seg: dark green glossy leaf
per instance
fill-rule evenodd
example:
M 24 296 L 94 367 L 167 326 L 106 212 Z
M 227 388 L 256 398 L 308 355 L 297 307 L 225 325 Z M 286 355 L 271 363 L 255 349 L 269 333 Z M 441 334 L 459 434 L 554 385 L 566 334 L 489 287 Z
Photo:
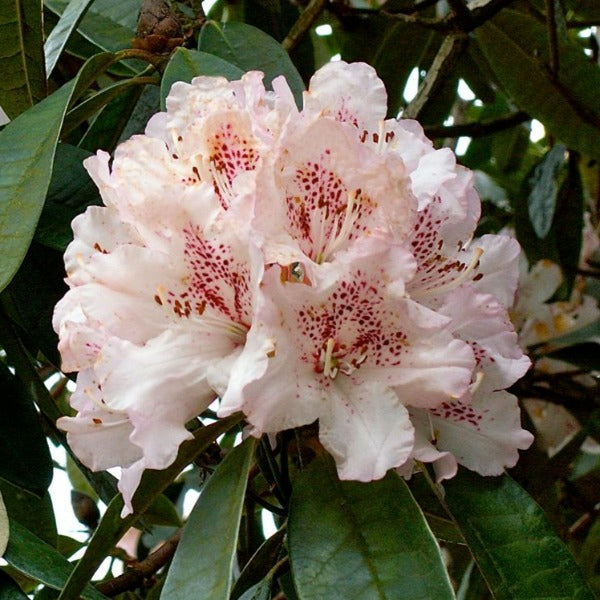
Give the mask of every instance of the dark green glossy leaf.
M 149 89 L 136 86 L 125 91 L 106 105 L 94 120 L 78 145 L 81 149 L 92 151 L 99 149 L 112 153 L 120 139 L 122 134 L 143 91 Z
M 240 598 L 240 600 L 270 600 L 271 596 L 271 587 L 272 581 L 270 577 L 268 577 L 249 588 Z
M 492 153 L 497 167 L 503 172 L 515 171 L 519 169 L 525 156 L 530 141 L 529 137 L 530 133 L 529 127 L 525 125 L 518 125 L 507 130 L 496 134 L 492 136 Z
M 182 524 L 181 519 L 173 502 L 163 494 L 160 494 L 153 502 L 144 514 L 144 522 L 153 525 L 175 527 L 180 527 Z
M 248 438 L 244 443 L 230 451 L 206 484 L 188 520 L 168 573 L 161 596 L 166 600 L 187 600 L 191 598 L 209 598 L 213 600 L 229 600 L 232 582 L 232 567 L 236 553 L 238 536 L 249 470 L 251 466 L 256 442 L 255 438 Z
M 579 561 L 584 571 L 588 577 L 590 583 L 596 594 L 600 593 L 600 519 L 596 518 L 595 522 L 590 529 L 582 546 L 579 555 Z
M 368 63 L 374 67 L 385 85 L 388 96 L 388 116 L 392 118 L 397 116 L 399 109 L 404 105 L 403 94 L 406 82 L 413 68 L 417 66 L 430 37 L 430 32 L 412 25 L 390 20 L 382 15 L 376 13 L 367 15 L 363 18 L 335 24 L 335 38 L 340 40 L 340 52 L 343 60 L 350 62 L 360 61 Z M 403 60 L 397 60 L 400 55 Z
M 0 71 L 0 105 L 11 119 L 38 102 L 46 95 L 46 85 L 44 68 L 42 18 L 42 6 L 40 0 L 3 0 L 0 4 Z
M 568 0 L 565 5 L 574 12 L 575 16 L 582 20 L 593 22 L 600 23 L 600 4 L 595 0 Z
M 236 581 L 231 593 L 231 600 L 236 600 L 244 596 L 246 591 L 259 584 L 267 575 L 277 560 L 281 552 L 282 546 L 285 536 L 285 529 L 280 529 L 263 543 L 247 563 Z
M 301 107 L 304 84 L 301 77 L 282 46 L 269 36 L 258 29 L 247 24 L 234 22 L 220 24 L 210 20 L 203 28 L 200 35 L 198 49 L 204 52 L 215 55 L 235 65 L 244 71 L 253 70 L 259 70 L 265 72 L 265 85 L 269 85 L 274 78 L 280 75 L 284 75 L 294 95 L 297 104 Z
M 0 206 L 0 252 L 3 258 L 0 262 L 0 292 L 7 285 L 18 269 L 30 244 L 48 189 L 56 147 L 64 116 L 69 104 L 86 90 L 92 81 L 114 61 L 114 55 L 108 53 L 93 57 L 86 62 L 76 77 L 53 94 L 12 121 L 0 133 Z
M 290 508 L 288 530 L 288 543 L 293 576 L 298 596 L 304 599 L 322 598 L 346 600 L 370 598 L 391 599 L 452 599 L 454 595 L 444 566 L 439 548 L 419 508 L 405 483 L 397 474 L 390 472 L 384 479 L 367 483 L 339 480 L 331 460 L 317 459 L 295 479 Z
M 585 204 L 583 187 L 579 167 L 579 157 L 574 153 L 570 153 L 568 163 L 566 176 L 563 180 L 558 195 L 554 221 L 552 227 L 556 242 L 558 261 L 563 270 L 564 280 L 562 285 L 557 294 L 557 299 L 564 300 L 569 300 L 574 286 L 578 269 L 583 241 L 583 233 Z
M 30 247 L 20 269 L 2 295 L 2 299 L 7 316 L 26 333 L 23 339 L 31 353 L 36 354 L 39 349 L 53 365 L 59 367 L 60 357 L 57 349 L 58 337 L 52 326 L 52 317 L 54 306 L 66 292 L 68 288 L 64 282 L 64 266 L 62 254 L 44 247 L 34 242 Z
M 155 114 L 160 111 L 160 89 L 158 86 L 150 85 L 144 88 L 132 112 L 131 116 L 121 134 L 120 141 L 126 140 L 134 135 L 143 133 L 150 118 Z
M 540 121 L 568 146 L 590 156 L 600 157 L 600 114 L 597 101 L 597 91 L 600 87 L 600 68 L 589 61 L 580 46 L 559 38 L 560 68 L 556 81 L 550 72 L 546 27 L 530 16 L 515 11 L 505 10 L 476 30 L 477 40 L 498 79 L 518 105 Z
M 571 554 L 549 523 L 543 511 L 523 489 L 507 475 L 499 477 L 482 477 L 462 469 L 455 478 L 445 483 L 445 502 L 461 530 L 478 565 L 495 599 L 504 600 L 539 598 L 574 600 L 593 600 L 593 596 Z
M 570 153 L 567 164 L 562 155 L 563 146 L 558 146 L 550 153 L 555 153 L 554 158 L 546 161 L 548 154 L 536 165 L 524 179 L 519 196 L 512 197 L 515 216 L 515 231 L 531 265 L 542 259 L 550 259 L 562 267 L 564 281 L 557 294 L 557 299 L 565 300 L 570 298 L 578 266 L 582 239 L 584 200 L 583 191 L 576 153 Z M 539 227 L 547 228 L 548 222 L 547 212 L 553 212 L 550 227 L 544 238 L 540 238 L 533 225 L 533 218 L 537 221 Z M 533 206 L 534 215 L 530 215 L 529 206 Z M 520 200 L 525 197 L 529 198 L 528 204 Z M 541 174 L 546 167 L 547 174 Z
M 178 81 L 190 82 L 195 77 L 200 75 L 213 76 L 222 76 L 230 80 L 240 79 L 244 72 L 239 67 L 217 56 L 203 52 L 178 48 L 174 53 L 166 66 L 161 83 L 161 108 L 165 110 L 165 100 L 173 84 Z
M 11 520 L 10 527 L 10 537 L 8 546 L 3 558 L 12 566 L 23 573 L 54 589 L 62 589 L 72 569 L 72 564 L 54 548 L 41 540 L 17 522 Z M 88 584 L 81 592 L 81 597 L 85 600 L 107 600 L 105 596 Z
M 63 118 L 74 87 L 74 81 L 71 81 L 49 97 L 15 119 L 0 132 L 0 163 L 2 167 L 0 174 L 0 252 L 3 258 L 0 264 L 0 291 L 8 284 L 21 264 L 31 241 L 43 204 L 50 179 L 55 150 Z
M 43 541 L 55 547 L 57 543 L 57 531 L 52 502 L 49 493 L 45 493 L 41 498 L 5 481 L 0 481 L 0 491 L 10 517 L 28 529 Z
M 38 495 L 44 495 L 52 479 L 52 464 L 45 436 L 42 430 L 38 414 L 28 393 L 23 385 L 9 370 L 4 363 L 0 363 L 0 387 L 3 399 L 0 403 L 0 477 L 19 487 L 22 487 Z
M 45 64 L 46 72 L 49 76 L 52 72 L 69 38 L 86 12 L 93 0 L 71 0 L 65 9 L 58 22 L 54 27 L 44 43 Z
M 152 81 L 150 78 L 137 78 L 133 77 L 113 84 L 92 95 L 83 102 L 69 111 L 65 117 L 62 132 L 63 136 L 67 135 L 83 122 L 97 114 L 108 103 L 133 86 L 144 86 Z
M 600 344 L 590 342 L 570 346 L 549 353 L 544 356 L 564 361 L 576 366 L 589 370 L 596 370 L 600 369 Z
M 164 470 L 146 470 L 133 498 L 134 512 L 121 519 L 123 500 L 119 494 L 110 503 L 91 539 L 86 552 L 73 571 L 61 594 L 61 600 L 69 600 L 77 596 L 105 557 L 123 535 L 152 505 L 156 499 L 187 465 L 203 452 L 217 437 L 237 424 L 241 419 L 241 414 L 236 414 L 194 431 L 194 439 L 185 442 L 181 445 L 177 458 L 173 464 Z
M 531 223 L 535 232 L 539 238 L 545 238 L 551 227 L 555 212 L 558 193 L 561 182 L 559 176 L 566 161 L 566 148 L 561 144 L 557 144 L 545 156 L 535 168 L 529 180 L 531 189 L 528 199 L 528 211 Z
M 137 17 L 141 4 L 139 0 L 95 0 L 76 30 L 100 49 L 111 51 L 116 51 L 131 47 L 132 40 L 135 36 Z M 68 4 L 68 0 L 45 0 L 45 4 L 54 12 L 59 15 L 63 14 Z
M 3 571 L 0 571 L 0 600 L 28 600 L 28 596 L 22 591 L 20 587 L 8 574 Z
M 83 160 L 90 156 L 89 152 L 68 144 L 58 144 L 51 178 L 48 193 L 35 235 L 35 240 L 62 253 L 73 238 L 71 222 L 77 215 L 84 212 L 89 205 L 101 205 L 101 200 L 96 186 L 91 179 L 83 165 Z

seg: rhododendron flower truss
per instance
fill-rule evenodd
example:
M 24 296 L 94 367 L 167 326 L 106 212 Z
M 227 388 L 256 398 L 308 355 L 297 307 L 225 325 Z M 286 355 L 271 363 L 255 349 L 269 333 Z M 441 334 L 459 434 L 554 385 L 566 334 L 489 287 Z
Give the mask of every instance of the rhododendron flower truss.
M 519 246 L 512 238 L 491 235 L 472 239 L 481 208 L 469 171 L 459 166 L 449 149 L 435 150 L 415 121 L 386 120 L 386 92 L 374 69 L 364 64 L 327 64 L 312 79 L 299 111 L 284 79 L 274 79 L 272 92 L 264 89 L 261 73 L 250 72 L 237 82 L 209 76 L 174 85 L 166 102 L 167 110 L 152 117 L 145 132 L 119 145 L 112 160 L 102 151 L 85 165 L 99 188 L 106 207 L 93 207 L 73 222 L 75 237 L 65 256 L 70 291 L 56 308 L 54 322 L 66 371 L 80 370 L 78 388 L 72 401 L 79 414 L 59 421 L 83 462 L 92 468 L 124 467 L 120 487 L 129 503 L 144 468 L 164 468 L 174 460 L 180 443 L 191 436 L 184 425 L 220 397 L 219 416 L 242 410 L 255 436 L 318 422 L 320 440 L 335 458 L 341 477 L 366 481 L 382 477 L 390 467 L 410 473 L 416 461 L 435 462 L 447 477 L 459 463 L 488 475 L 516 462 L 517 450 L 530 444 L 530 435 L 520 428 L 518 407 L 506 390 L 528 367 L 506 313 L 515 292 Z

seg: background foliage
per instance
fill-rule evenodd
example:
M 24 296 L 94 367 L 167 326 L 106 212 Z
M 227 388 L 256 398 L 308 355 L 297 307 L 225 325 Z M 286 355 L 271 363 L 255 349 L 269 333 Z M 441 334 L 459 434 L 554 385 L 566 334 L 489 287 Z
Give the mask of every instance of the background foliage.
M 237 416 L 194 429 L 195 438 L 183 445 L 176 463 L 163 472 L 147 471 L 134 499 L 135 514 L 122 519 L 113 475 L 89 472 L 71 453 L 54 420 L 69 412 L 70 374 L 61 374 L 51 318 L 54 304 L 65 292 L 61 254 L 71 239 L 70 219 L 101 200 L 80 162 L 99 148 L 112 152 L 119 141 L 143 130 L 146 120 L 161 107 L 172 82 L 204 74 L 237 78 L 248 69 L 264 70 L 267 82 L 283 72 L 299 102 L 310 75 L 328 60 L 365 61 L 374 66 L 388 89 L 390 114 L 419 119 L 434 142 L 459 150 L 461 162 L 475 171 L 484 206 L 480 233 L 513 227 L 531 265 L 548 258 L 561 266 L 564 282 L 548 300 L 565 312 L 575 309 L 583 292 L 598 299 L 600 264 L 593 254 L 580 263 L 584 220 L 597 231 L 600 214 L 600 90 L 599 46 L 600 4 L 595 0 L 390 0 L 382 7 L 360 0 L 218 0 L 209 8 L 194 0 L 166 3 L 156 0 L 88 0 L 6 0 L 0 3 L 0 104 L 11 122 L 0 131 L 0 476 L 0 549 L 6 548 L 0 574 L 0 599 L 49 598 L 245 599 L 488 598 L 593 598 L 600 590 L 600 458 L 581 449 L 600 437 L 598 386 L 600 321 L 576 325 L 528 347 L 535 366 L 513 391 L 522 399 L 544 400 L 546 411 L 565 406 L 583 427 L 551 456 L 541 441 L 526 452 L 515 470 L 499 478 L 484 478 L 462 471 L 440 491 L 426 471 L 406 482 L 393 473 L 373 483 L 339 482 L 332 464 L 305 430 L 280 434 L 274 449 L 266 440 L 248 440 L 232 449 L 242 424 Z M 47 493 L 54 469 L 66 469 L 73 487 L 73 508 L 86 533 L 82 541 L 60 534 L 60 511 Z M 182 501 L 190 491 L 203 492 L 183 525 Z M 47 444 L 66 447 L 66 464 L 53 463 Z M 116 543 L 133 526 L 140 533 L 126 551 Z M 265 511 L 273 516 L 275 534 L 262 525 Z M 107 556 L 111 566 L 93 576 Z M 549 370 L 548 356 L 563 362 Z

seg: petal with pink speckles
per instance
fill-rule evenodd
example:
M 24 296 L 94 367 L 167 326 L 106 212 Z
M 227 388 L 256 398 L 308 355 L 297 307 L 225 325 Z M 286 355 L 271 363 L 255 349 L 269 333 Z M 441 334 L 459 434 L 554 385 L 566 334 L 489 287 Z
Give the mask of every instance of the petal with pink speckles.
M 79 373 L 76 391 L 72 394 L 70 402 L 79 413 L 74 417 L 61 417 L 57 423 L 60 429 L 67 432 L 68 443 L 84 465 L 95 471 L 131 464 L 142 457 L 142 450 L 130 441 L 129 437 L 134 429 L 126 414 L 116 410 L 112 410 L 102 403 L 102 396 L 97 378 L 90 368 Z
M 471 345 L 477 362 L 476 373 L 482 373 L 482 378 L 477 384 L 483 394 L 509 387 L 526 373 L 531 363 L 519 347 L 517 335 L 513 328 L 506 310 L 501 306 L 493 296 L 476 292 L 473 286 L 464 286 L 449 293 L 439 311 L 451 318 L 451 328 L 454 334 Z
M 483 475 L 500 475 L 505 468 L 514 466 L 518 459 L 518 450 L 527 449 L 534 440 L 532 434 L 521 428 L 520 411 L 516 397 L 504 391 L 498 391 L 489 394 L 475 393 L 471 401 L 466 397 L 460 401 L 443 405 L 428 412 L 424 411 L 410 410 L 414 426 L 425 432 L 434 432 L 436 446 L 439 450 L 451 452 L 460 464 Z
M 349 64 L 343 61 L 327 63 L 313 75 L 310 81 L 308 90 L 304 95 L 304 112 L 330 117 L 338 121 L 352 124 L 359 130 L 378 131 L 379 123 L 385 118 L 387 110 L 387 95 L 383 82 L 379 79 L 375 70 L 365 63 L 355 63 Z
M 384 159 L 354 138 L 352 130 L 345 125 L 331 120 L 321 119 L 301 129 L 294 130 L 293 135 L 283 140 L 282 145 L 266 173 L 259 172 L 255 226 L 265 236 L 267 257 L 271 248 L 277 245 L 295 247 L 312 261 L 319 264 L 333 259 L 338 252 L 348 249 L 357 239 L 372 236 L 403 238 L 410 230 L 416 202 L 406 184 L 401 165 L 392 170 Z

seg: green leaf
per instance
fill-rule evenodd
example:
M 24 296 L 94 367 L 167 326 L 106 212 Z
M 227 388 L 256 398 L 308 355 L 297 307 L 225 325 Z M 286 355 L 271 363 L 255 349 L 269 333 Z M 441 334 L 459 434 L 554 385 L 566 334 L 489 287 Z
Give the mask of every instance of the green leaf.
M 569 156 L 566 177 L 564 177 L 558 194 L 554 220 L 552 226 L 553 233 L 555 237 L 559 264 L 563 268 L 564 281 L 557 294 L 559 300 L 570 300 L 575 283 L 583 241 L 583 236 L 585 201 L 578 156 L 572 152 Z
M 566 149 L 564 145 L 558 144 L 549 151 L 535 168 L 529 182 L 531 189 L 528 199 L 528 211 L 531 223 L 538 238 L 544 239 L 550 230 L 554 216 L 560 183 L 559 174 L 566 162 Z
M 3 557 L 8 563 L 19 571 L 54 589 L 62 589 L 72 568 L 71 563 L 59 553 L 56 549 L 42 541 L 16 521 L 10 520 L 10 537 L 8 545 Z M 81 597 L 85 600 L 106 600 L 106 596 L 94 589 L 91 585 L 87 584 L 81 592 Z
M 269 85 L 274 78 L 280 75 L 284 75 L 294 95 L 298 106 L 302 106 L 302 93 L 304 89 L 304 84 L 301 77 L 282 46 L 272 38 L 260 30 L 247 24 L 238 22 L 220 23 L 209 21 L 204 26 L 199 37 L 198 50 L 213 54 L 238 67 L 244 71 L 259 70 L 265 72 L 265 85 Z
M 29 597 L 23 592 L 18 584 L 4 571 L 0 571 L 0 600 L 28 600 Z
M 70 102 L 80 96 L 95 78 L 114 61 L 114 54 L 102 54 L 93 57 L 86 62 L 76 77 L 53 94 L 12 121 L 0 133 L 0 163 L 2 167 L 0 174 L 0 249 L 3 259 L 0 263 L 0 291 L 5 288 L 18 269 L 30 244 L 43 204 L 49 184 L 56 147 L 64 116 Z
M 57 530 L 51 496 L 47 492 L 40 498 L 24 490 L 5 481 L 0 481 L 0 488 L 8 513 L 13 520 L 17 521 L 45 542 L 53 546 L 57 546 Z
M 144 521 L 149 524 L 161 526 L 180 527 L 182 523 L 176 508 L 172 501 L 163 494 L 161 494 L 156 498 L 145 512 L 144 515 Z
M 545 354 L 545 356 L 566 362 L 581 368 L 592 371 L 600 369 L 600 344 L 589 342 L 573 345 Z
M 89 205 L 102 205 L 98 189 L 83 166 L 83 160 L 90 156 L 89 152 L 68 144 L 61 143 L 57 147 L 48 193 L 35 234 L 35 240 L 62 253 L 73 238 L 71 222 L 77 215 L 84 212 Z
M 570 148 L 596 158 L 600 158 L 600 114 L 597 101 L 597 91 L 600 87 L 600 68 L 589 60 L 580 46 L 562 38 L 558 41 L 560 61 L 559 77 L 553 78 L 548 66 L 550 62 L 546 28 L 532 17 L 515 11 L 505 10 L 476 30 L 477 40 L 497 78 L 519 106 L 541 122 Z
M 165 100 L 173 84 L 178 81 L 190 82 L 195 77 L 200 75 L 213 76 L 222 76 L 230 80 L 240 79 L 244 73 L 242 69 L 227 61 L 212 54 L 183 48 L 178 48 L 173 54 L 166 67 L 161 82 L 161 109 L 166 110 Z
M 60 600 L 70 600 L 78 595 L 109 552 L 123 535 L 151 506 L 156 499 L 185 467 L 204 451 L 217 437 L 237 424 L 243 417 L 238 413 L 195 431 L 193 440 L 186 441 L 181 445 L 177 458 L 172 465 L 163 470 L 146 470 L 133 498 L 134 512 L 121 519 L 120 515 L 123 507 L 123 499 L 119 494 L 110 503 L 91 539 L 87 549 L 70 576 L 60 596 Z
M 65 10 L 47 38 L 44 45 L 45 65 L 47 76 L 50 76 L 69 38 L 85 14 L 93 0 L 70 0 Z
M 125 91 L 114 99 L 102 109 L 78 144 L 80 148 L 91 151 L 102 149 L 110 153 L 114 150 L 120 139 L 123 131 L 126 126 L 143 91 L 149 89 L 136 86 Z
M 65 85 L 53 94 L 9 123 L 0 133 L 0 163 L 2 167 L 0 174 L 0 253 L 3 257 L 0 263 L 0 291 L 5 288 L 18 269 L 30 244 L 43 204 L 50 180 L 55 150 L 63 119 L 75 84 L 74 80 Z
M 512 196 L 515 218 L 515 231 L 531 265 L 542 259 L 550 259 L 562 267 L 564 281 L 557 293 L 557 299 L 566 300 L 570 298 L 577 271 L 582 241 L 584 197 L 576 152 L 570 152 L 567 165 L 563 156 L 564 146 L 560 145 L 552 150 L 533 167 L 522 183 L 520 197 L 530 199 L 527 204 Z M 548 213 L 551 213 L 550 228 L 542 239 L 534 228 L 534 219 L 540 234 L 548 227 Z M 549 158 L 550 153 L 555 155 Z
M 408 78 L 413 68 L 417 66 L 431 35 L 429 31 L 413 25 L 391 20 L 379 13 L 372 13 L 365 16 L 351 25 L 345 22 L 333 23 L 334 33 L 332 37 L 340 42 L 340 51 L 342 59 L 348 62 L 366 62 L 375 68 L 385 85 L 388 96 L 388 116 L 392 118 L 396 117 L 400 108 L 404 105 L 403 92 Z M 402 55 L 402 60 L 397 59 Z
M 271 577 L 267 577 L 250 588 L 240 597 L 240 600 L 270 600 L 271 596 L 271 589 L 272 579 Z
M 42 16 L 42 3 L 38 0 L 3 0 L 0 4 L 0 38 L 2 42 L 0 47 L 0 104 L 11 120 L 46 96 L 46 80 L 44 70 Z
M 462 469 L 455 478 L 444 483 L 446 505 L 462 532 L 479 568 L 496 600 L 507 600 L 537 598 L 573 600 L 593 600 L 593 596 L 571 554 L 549 523 L 543 511 L 521 487 L 507 475 L 499 477 L 482 477 Z
M 88 119 L 92 117 L 111 101 L 130 88 L 136 86 L 144 86 L 152 81 L 150 78 L 139 78 L 133 77 L 115 83 L 102 89 L 88 98 L 83 102 L 69 111 L 65 116 L 62 133 L 65 136 L 72 132 L 75 128 Z
M 135 36 L 137 17 L 141 4 L 139 0 L 95 0 L 77 28 L 81 35 L 101 49 L 108 51 L 116 51 L 131 47 L 132 40 Z M 68 0 L 44 0 L 47 7 L 58 15 L 64 14 L 68 5 Z
M 249 470 L 251 466 L 256 440 L 249 437 L 244 443 L 230 451 L 206 484 L 188 520 L 168 573 L 160 598 L 168 600 L 187 600 L 191 598 L 209 598 L 213 600 L 228 600 L 232 582 L 232 569 L 236 554 L 238 536 Z
M 3 399 L 0 403 L 0 476 L 13 484 L 39 495 L 45 494 L 52 480 L 53 468 L 45 436 L 42 430 L 38 414 L 26 389 L 16 377 L 12 374 L 4 363 L 0 363 L 0 387 Z
M 9 529 L 10 529 L 8 517 L 6 507 L 4 503 L 2 494 L 0 492 L 0 556 L 4 555 L 9 538 Z
M 60 366 L 60 357 L 58 350 L 58 337 L 52 326 L 52 318 L 54 307 L 68 289 L 64 281 L 64 264 L 62 254 L 33 242 L 19 270 L 2 294 L 2 299 L 7 316 L 27 333 L 24 339 L 32 355 L 39 349 L 53 365 Z
M 285 529 L 282 528 L 266 540 L 262 544 L 244 567 L 240 575 L 236 581 L 231 593 L 231 600 L 237 600 L 245 595 L 248 590 L 260 584 L 268 574 L 280 555 L 285 536 Z
M 339 480 L 332 460 L 317 459 L 295 479 L 291 500 L 288 527 L 288 543 L 293 576 L 298 596 L 306 599 L 321 598 L 346 600 L 371 598 L 415 600 L 424 598 L 440 600 L 454 596 L 442 559 L 440 551 L 420 509 L 403 480 L 395 473 L 391 472 L 382 480 L 365 483 Z

